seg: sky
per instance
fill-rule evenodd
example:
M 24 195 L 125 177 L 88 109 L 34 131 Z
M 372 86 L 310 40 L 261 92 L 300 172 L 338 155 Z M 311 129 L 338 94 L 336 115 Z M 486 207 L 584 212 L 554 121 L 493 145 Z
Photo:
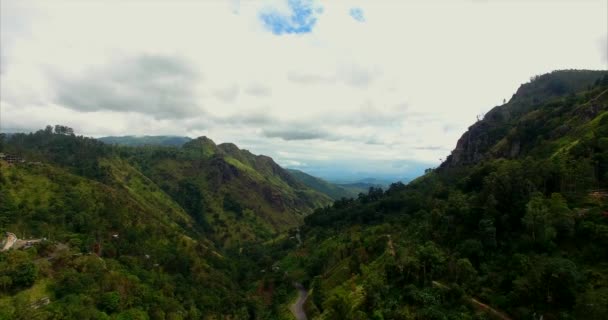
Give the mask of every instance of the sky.
M 500 1 L 484 0 L 416 1 L 378 0 L 358 1 L 262 0 L 148 1 L 46 1 L 0 0 L 0 131 L 9 132 L 38 130 L 48 124 L 61 124 L 73 127 L 78 134 L 95 137 L 113 135 L 160 135 L 207 136 L 217 143 L 231 142 L 254 153 L 272 156 L 279 164 L 331 179 L 375 177 L 393 179 L 416 176 L 426 168 L 437 166 L 452 150 L 461 134 L 481 115 L 510 98 L 520 85 L 534 76 L 559 69 L 608 69 L 608 5 L 606 1 Z

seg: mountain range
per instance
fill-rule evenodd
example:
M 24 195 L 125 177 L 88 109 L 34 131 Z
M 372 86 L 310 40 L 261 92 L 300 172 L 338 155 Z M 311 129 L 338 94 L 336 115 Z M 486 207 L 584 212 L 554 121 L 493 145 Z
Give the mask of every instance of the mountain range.
M 296 287 L 307 292 L 302 311 L 311 319 L 603 319 L 608 316 L 608 161 L 608 71 L 563 70 L 542 75 L 521 86 L 508 102 L 489 111 L 463 134 L 451 155 L 438 167 L 408 183 L 394 182 L 387 186 L 369 180 L 358 186 L 335 184 L 297 170 L 281 168 L 271 157 L 253 154 L 230 143 L 216 144 L 208 137 L 108 137 L 96 139 L 75 135 L 72 129 L 58 125 L 27 134 L 0 135 L 0 232 L 11 232 L 0 248 L 10 247 L 15 237 L 22 240 L 22 248 L 10 248 L 0 253 L 0 319 L 290 319 L 288 306 L 295 297 Z

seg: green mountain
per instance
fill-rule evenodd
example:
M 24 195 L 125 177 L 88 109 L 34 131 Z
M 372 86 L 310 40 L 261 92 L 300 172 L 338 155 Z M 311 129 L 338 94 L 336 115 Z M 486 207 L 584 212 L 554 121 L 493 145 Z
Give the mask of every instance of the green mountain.
M 106 144 L 98 140 L 74 135 L 70 127 L 48 127 L 35 133 L 11 135 L 8 139 L 1 135 L 0 184 L 0 233 L 10 232 L 20 238 L 15 246 L 39 244 L 26 250 L 9 250 L 0 254 L 0 319 L 95 318 L 146 319 L 220 317 L 243 318 L 251 312 L 263 313 L 272 310 L 247 294 L 254 292 L 259 271 L 258 263 L 265 260 L 255 255 L 240 255 L 250 246 L 274 238 L 277 234 L 301 224 L 305 215 L 331 202 L 328 197 L 313 190 L 296 180 L 269 157 L 254 155 L 231 144 L 216 145 L 206 137 L 195 139 L 178 148 L 162 146 L 128 147 Z M 16 156 L 20 159 L 9 163 L 7 155 Z M 0 248 L 11 240 L 9 235 Z
M 233 278 L 234 271 L 226 262 L 219 248 L 202 233 L 196 221 L 154 183 L 125 161 L 109 154 L 102 144 L 93 139 L 36 133 L 27 137 L 16 135 L 15 139 L 45 142 L 53 149 L 57 158 L 38 151 L 24 155 L 27 162 L 11 165 L 0 160 L 0 231 L 11 232 L 24 239 L 45 239 L 38 246 L 24 250 L 11 250 L 0 253 L 0 319 L 109 319 L 108 315 L 130 319 L 157 318 L 187 316 L 194 319 L 203 314 L 235 314 L 244 302 L 243 290 Z M 11 139 L 4 151 L 23 150 L 19 144 Z M 83 150 L 81 154 L 70 155 L 72 150 Z M 98 156 L 104 156 L 98 163 L 91 161 Z
M 357 196 L 359 192 L 363 191 L 367 192 L 367 189 L 363 190 L 346 187 L 328 182 L 320 178 L 315 177 L 304 172 L 299 170 L 292 169 L 288 169 L 288 172 L 296 178 L 310 188 L 315 190 L 326 195 L 335 200 L 343 198 L 353 198 Z
M 112 144 L 128 146 L 174 146 L 179 147 L 191 140 L 192 139 L 188 137 L 176 136 L 107 136 L 98 138 L 98 140 L 108 144 Z
M 303 308 L 309 319 L 608 319 L 608 114 L 608 71 L 556 71 L 524 83 L 509 102 L 490 111 L 460 138 L 450 157 L 441 166 L 407 184 L 393 183 L 384 190 L 376 186 L 355 197 L 331 201 L 344 189 L 303 173 L 284 170 L 270 158 L 202 137 L 174 146 L 148 144 L 144 147 L 125 146 L 74 135 L 70 127 L 54 126 L 29 134 L 0 135 L 0 233 L 10 232 L 0 240 L 0 259 L 0 319 L 292 319 L 288 307 L 299 290 L 309 289 Z
M 141 149 L 126 157 L 147 177 L 152 180 L 204 226 L 208 226 L 212 229 L 214 237 L 225 245 L 235 245 L 240 241 L 248 241 L 268 239 L 277 232 L 292 228 L 302 223 L 303 217 L 314 209 L 332 203 L 330 198 L 305 186 L 267 156 L 256 156 L 245 150 L 240 150 L 233 144 L 217 144 L 205 137 L 200 137 L 189 142 L 179 149 Z
M 387 190 L 373 189 L 354 200 L 341 200 L 306 217 L 304 226 L 300 228 L 304 244 L 287 251 L 280 265 L 311 291 L 304 307 L 309 318 L 318 319 L 527 319 L 606 319 L 608 315 L 608 203 L 608 71 L 557 71 L 534 79 L 521 87 L 509 102 L 493 109 L 462 136 L 451 156 L 438 168 L 406 185 L 393 183 Z

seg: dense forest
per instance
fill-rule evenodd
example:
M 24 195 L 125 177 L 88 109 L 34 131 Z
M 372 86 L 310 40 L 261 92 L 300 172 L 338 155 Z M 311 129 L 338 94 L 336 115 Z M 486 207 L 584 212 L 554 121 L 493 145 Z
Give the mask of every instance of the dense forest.
M 307 187 L 267 157 L 254 155 L 231 144 L 217 145 L 205 137 L 192 140 L 181 147 L 154 146 L 128 147 L 104 143 L 94 139 L 75 135 L 71 128 L 59 125 L 31 133 L 2 136 L 0 153 L 18 158 L 12 162 L 0 160 L 0 233 L 11 232 L 21 239 L 44 240 L 25 250 L 10 250 L 0 253 L 0 319 L 114 318 L 125 319 L 194 319 L 227 315 L 242 319 L 273 311 L 257 300 L 256 286 L 264 260 L 242 250 L 245 245 L 263 243 L 302 223 L 303 217 L 315 208 L 329 204 L 329 197 Z
M 310 319 L 604 319 L 608 318 L 608 80 L 608 71 L 555 71 L 525 83 L 508 102 L 491 110 L 462 136 L 451 156 L 440 166 L 407 184 L 395 183 L 385 190 L 374 187 L 353 197 L 345 189 L 281 168 L 269 157 L 254 155 L 231 144 L 216 144 L 205 136 L 173 146 L 123 146 L 76 135 L 66 126 L 50 126 L 35 133 L 0 135 L 0 153 L 19 156 L 19 161 L 0 161 L 0 232 L 11 232 L 21 239 L 32 239 L 21 248 L 0 252 L 0 319 L 290 319 L 288 305 L 297 295 L 292 283 L 299 282 L 310 291 L 304 307 Z

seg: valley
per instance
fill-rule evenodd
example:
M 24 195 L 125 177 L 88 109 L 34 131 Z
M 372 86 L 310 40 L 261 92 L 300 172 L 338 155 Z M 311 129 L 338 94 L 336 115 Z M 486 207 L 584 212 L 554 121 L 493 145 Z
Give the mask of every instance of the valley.
M 0 231 L 4 237 L 0 257 L 0 319 L 528 319 L 604 319 L 608 313 L 608 213 L 608 75 L 607 71 L 561 70 L 540 76 L 521 86 L 509 101 L 489 111 L 463 134 L 449 157 L 439 166 L 408 183 L 349 185 L 332 183 L 298 170 L 283 168 L 268 156 L 254 154 L 231 143 L 218 144 L 206 137 L 108 137 L 97 139 L 77 135 L 65 125 L 49 126 L 35 132 L 0 135 Z

